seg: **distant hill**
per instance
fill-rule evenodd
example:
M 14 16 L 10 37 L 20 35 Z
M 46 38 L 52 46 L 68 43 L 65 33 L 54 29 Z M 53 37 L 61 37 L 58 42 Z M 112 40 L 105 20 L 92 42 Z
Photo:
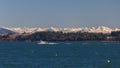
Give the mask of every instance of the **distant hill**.
M 0 34 L 6 34 L 15 33 L 15 32 L 4 28 L 0 28 Z

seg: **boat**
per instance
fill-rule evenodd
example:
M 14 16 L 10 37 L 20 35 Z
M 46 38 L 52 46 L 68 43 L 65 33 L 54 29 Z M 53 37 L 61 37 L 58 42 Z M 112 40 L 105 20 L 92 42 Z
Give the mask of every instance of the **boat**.
M 48 42 L 40 40 L 38 43 L 39 44 L 48 44 Z
M 52 45 L 57 43 L 48 42 L 40 40 L 38 43 L 39 44 L 52 44 Z

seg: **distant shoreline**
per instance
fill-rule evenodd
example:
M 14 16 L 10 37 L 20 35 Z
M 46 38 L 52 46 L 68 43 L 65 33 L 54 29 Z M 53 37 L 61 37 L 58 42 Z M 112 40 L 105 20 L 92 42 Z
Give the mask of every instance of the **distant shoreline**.
M 87 41 L 92 42 L 96 41 L 103 42 L 107 42 L 120 41 L 120 31 L 115 31 L 117 32 L 113 32 L 110 34 L 96 33 L 83 32 L 79 32 L 73 33 L 74 32 L 69 33 L 57 32 L 37 32 L 32 34 L 28 33 L 17 34 L 15 33 L 10 34 L 0 35 L 0 41 L 29 41 L 27 42 L 36 41 L 41 41 L 39 40 L 48 41 Z

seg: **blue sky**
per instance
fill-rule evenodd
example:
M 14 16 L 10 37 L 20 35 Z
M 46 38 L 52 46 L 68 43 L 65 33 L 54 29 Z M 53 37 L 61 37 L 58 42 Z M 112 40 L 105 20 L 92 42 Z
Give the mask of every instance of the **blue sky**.
M 0 0 L 0 26 L 15 27 L 52 27 L 50 26 L 57 27 L 83 27 L 102 26 L 115 27 L 119 27 L 120 25 L 120 0 Z

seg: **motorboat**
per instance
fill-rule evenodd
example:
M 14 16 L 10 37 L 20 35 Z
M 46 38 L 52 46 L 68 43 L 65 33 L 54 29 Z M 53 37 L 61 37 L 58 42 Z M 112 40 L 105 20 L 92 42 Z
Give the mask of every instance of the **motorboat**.
M 48 42 L 40 40 L 38 43 L 39 44 L 48 44 Z
M 48 42 L 40 40 L 38 43 L 39 44 L 49 44 L 54 45 L 52 44 L 56 44 L 58 43 Z

